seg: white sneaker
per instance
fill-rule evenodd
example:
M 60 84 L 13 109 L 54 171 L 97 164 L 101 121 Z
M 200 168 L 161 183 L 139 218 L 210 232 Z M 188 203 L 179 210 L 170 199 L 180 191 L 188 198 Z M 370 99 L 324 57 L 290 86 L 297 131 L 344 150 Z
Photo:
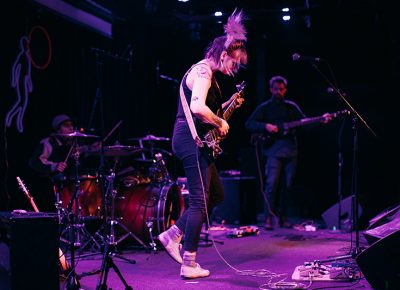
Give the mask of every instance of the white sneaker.
M 174 260 L 180 264 L 184 263 L 181 255 L 180 252 L 182 248 L 182 244 L 180 242 L 182 236 L 176 237 L 175 238 L 171 237 L 168 230 L 160 234 L 159 233 L 158 239 L 164 247 L 166 251 Z
M 181 266 L 181 270 L 180 272 L 181 278 L 185 279 L 189 279 L 198 278 L 207 277 L 210 275 L 210 271 L 206 269 L 201 268 L 201 267 L 197 262 L 195 267 L 184 265 Z

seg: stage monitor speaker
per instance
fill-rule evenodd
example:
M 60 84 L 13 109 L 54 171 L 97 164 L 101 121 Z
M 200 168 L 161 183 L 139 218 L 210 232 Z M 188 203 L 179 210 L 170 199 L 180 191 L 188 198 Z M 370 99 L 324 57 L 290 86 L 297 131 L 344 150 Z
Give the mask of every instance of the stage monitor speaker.
M 374 243 L 356 257 L 356 261 L 361 271 L 371 286 L 375 289 L 400 289 L 400 230 L 394 232 Z
M 352 202 L 354 195 L 353 195 L 346 198 L 341 201 L 341 210 L 340 225 L 340 229 L 345 230 L 352 230 Z M 339 220 L 338 216 L 339 212 L 339 203 L 332 206 L 323 213 L 322 212 L 322 217 L 328 229 L 332 229 L 334 228 L 339 229 Z M 358 205 L 358 217 L 360 217 L 362 212 L 360 205 Z
M 396 209 L 391 211 L 384 215 L 378 215 L 382 217 L 378 220 L 372 219 L 375 220 L 367 229 L 367 230 L 363 231 L 363 235 L 369 244 L 372 244 L 396 231 L 400 230 L 400 210 L 395 208 Z
M 0 289 L 5 290 L 18 290 L 22 289 L 39 290 L 52 290 L 60 288 L 59 272 L 58 253 L 59 238 L 58 233 L 59 227 L 57 215 L 50 213 L 33 213 L 19 214 L 7 212 L 0 212 Z
M 226 224 L 239 225 L 247 225 L 256 223 L 256 217 L 257 213 L 255 197 L 256 197 L 256 179 L 252 176 L 227 176 L 225 177 L 221 177 L 225 194 L 224 201 L 215 207 L 211 215 L 211 219 L 214 221 L 220 222 L 224 220 Z
M 369 221 L 369 224 L 367 229 L 371 229 L 382 225 L 390 221 L 399 214 L 400 214 L 400 204 L 388 208 L 383 211 L 377 215 Z

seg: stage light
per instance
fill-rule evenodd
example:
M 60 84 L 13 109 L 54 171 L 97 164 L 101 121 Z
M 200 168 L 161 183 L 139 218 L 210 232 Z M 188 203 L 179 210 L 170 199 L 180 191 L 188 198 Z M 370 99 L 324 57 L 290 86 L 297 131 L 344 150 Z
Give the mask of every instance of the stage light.
M 223 15 L 224 14 L 220 11 L 216 11 L 214 14 L 214 16 L 219 17 Z

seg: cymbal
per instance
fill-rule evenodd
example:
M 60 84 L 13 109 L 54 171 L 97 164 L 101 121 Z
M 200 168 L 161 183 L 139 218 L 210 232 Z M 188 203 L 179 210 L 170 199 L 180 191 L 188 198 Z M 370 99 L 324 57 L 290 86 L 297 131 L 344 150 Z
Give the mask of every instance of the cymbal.
M 64 133 L 57 133 L 54 135 L 65 137 L 74 137 L 91 138 L 99 138 L 99 136 L 95 135 L 85 134 L 78 131 L 75 131 L 71 133 L 62 134 Z
M 118 145 L 113 145 L 111 146 L 104 146 L 103 148 L 104 156 L 118 157 L 119 156 L 126 156 L 134 154 L 143 151 L 143 149 L 139 147 L 134 146 Z M 103 151 L 99 150 L 91 153 L 101 155 Z
M 134 162 L 145 163 L 154 163 L 154 160 L 152 159 L 148 159 L 137 158 L 133 159 Z
M 152 135 L 145 135 L 147 136 L 139 137 L 129 138 L 128 141 L 170 141 L 170 138 L 164 137 L 159 137 Z

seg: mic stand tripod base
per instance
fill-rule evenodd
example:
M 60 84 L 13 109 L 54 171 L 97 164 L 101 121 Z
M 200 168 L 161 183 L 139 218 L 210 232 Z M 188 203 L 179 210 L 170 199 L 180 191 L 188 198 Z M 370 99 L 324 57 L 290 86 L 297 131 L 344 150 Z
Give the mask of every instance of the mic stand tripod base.
M 108 290 L 107 283 L 106 285 L 108 274 L 110 267 L 112 267 L 115 272 L 118 276 L 124 285 L 125 286 L 125 290 L 133 290 L 133 288 L 127 284 L 126 280 L 123 277 L 120 271 L 114 262 L 112 258 L 114 249 L 114 246 L 110 245 L 106 245 L 104 249 L 103 261 L 102 262 L 100 278 L 99 283 L 96 288 L 96 290 Z
M 78 277 L 75 275 L 70 275 L 68 279 L 67 280 L 65 289 L 70 290 L 79 290 L 80 288 L 80 283 Z

